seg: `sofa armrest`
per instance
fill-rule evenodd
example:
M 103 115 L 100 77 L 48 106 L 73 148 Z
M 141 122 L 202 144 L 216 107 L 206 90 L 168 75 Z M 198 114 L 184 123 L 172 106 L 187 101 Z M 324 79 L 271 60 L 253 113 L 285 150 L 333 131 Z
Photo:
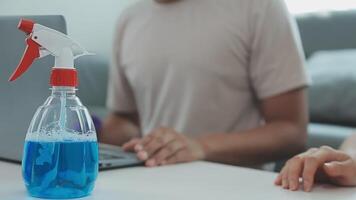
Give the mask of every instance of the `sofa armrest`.
M 356 29 L 355 23 L 356 17 L 356 10 L 343 11 L 319 12 L 302 15 L 297 16 L 297 21 L 305 53 L 306 53 L 307 57 L 318 51 L 323 50 L 348 49 L 352 49 L 356 48 L 356 39 L 355 41 Z
M 352 127 L 341 126 L 326 124 L 311 123 L 308 128 L 308 139 L 307 146 L 308 148 L 315 147 L 319 147 L 325 145 L 331 146 L 331 147 L 335 148 L 339 148 L 343 141 L 354 132 L 356 131 L 356 129 Z

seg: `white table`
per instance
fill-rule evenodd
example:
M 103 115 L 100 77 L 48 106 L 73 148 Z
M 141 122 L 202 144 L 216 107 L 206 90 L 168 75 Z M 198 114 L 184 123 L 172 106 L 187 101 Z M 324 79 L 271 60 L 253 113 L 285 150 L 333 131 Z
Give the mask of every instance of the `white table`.
M 93 194 L 83 200 L 146 200 L 231 200 L 296 200 L 356 200 L 356 188 L 342 188 L 326 185 L 319 185 L 310 193 L 287 191 L 273 185 L 273 181 L 277 174 L 268 172 L 203 162 L 196 162 L 194 163 L 186 164 L 156 168 L 143 168 L 143 167 L 123 169 L 100 172 Z M 36 198 L 28 197 L 22 182 L 21 171 L 21 167 L 15 164 L 0 162 L 0 200 L 36 200 Z

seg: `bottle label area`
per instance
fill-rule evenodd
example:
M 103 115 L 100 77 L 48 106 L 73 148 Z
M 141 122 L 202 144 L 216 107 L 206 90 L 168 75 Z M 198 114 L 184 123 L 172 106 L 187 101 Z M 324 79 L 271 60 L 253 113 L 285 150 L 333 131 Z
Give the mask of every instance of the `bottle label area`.
M 71 198 L 85 196 L 89 194 L 93 189 L 98 172 L 98 143 L 94 141 L 48 142 L 42 141 L 26 141 L 24 149 L 23 165 L 23 175 L 27 189 L 32 196 L 48 198 Z

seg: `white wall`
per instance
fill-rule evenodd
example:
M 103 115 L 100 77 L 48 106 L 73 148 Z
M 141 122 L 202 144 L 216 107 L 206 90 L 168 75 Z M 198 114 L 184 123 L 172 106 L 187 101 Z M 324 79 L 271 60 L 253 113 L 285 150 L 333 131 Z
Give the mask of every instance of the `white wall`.
M 321 12 L 333 10 L 342 10 L 355 9 L 356 7 L 356 1 L 354 0 L 286 0 L 286 1 L 291 12 L 296 14 L 300 14 L 312 12 Z
M 0 15 L 52 15 L 57 14 L 65 16 L 67 23 L 67 27 L 69 35 L 80 43 L 89 50 L 107 58 L 110 56 L 112 39 L 115 23 L 122 9 L 131 3 L 135 2 L 135 0 L 0 0 Z

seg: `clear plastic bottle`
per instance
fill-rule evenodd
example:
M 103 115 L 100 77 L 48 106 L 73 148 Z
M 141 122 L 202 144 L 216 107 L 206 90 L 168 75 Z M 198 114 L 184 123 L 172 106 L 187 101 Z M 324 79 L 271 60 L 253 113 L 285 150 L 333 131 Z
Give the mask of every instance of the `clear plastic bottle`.
M 98 147 L 95 129 L 91 118 L 88 111 L 75 94 L 75 87 L 53 87 L 51 96 L 46 101 L 43 105 L 38 108 L 32 120 L 26 136 L 22 166 L 23 176 L 27 190 L 31 196 L 43 198 L 73 198 L 82 197 L 90 194 L 93 189 L 98 172 Z

